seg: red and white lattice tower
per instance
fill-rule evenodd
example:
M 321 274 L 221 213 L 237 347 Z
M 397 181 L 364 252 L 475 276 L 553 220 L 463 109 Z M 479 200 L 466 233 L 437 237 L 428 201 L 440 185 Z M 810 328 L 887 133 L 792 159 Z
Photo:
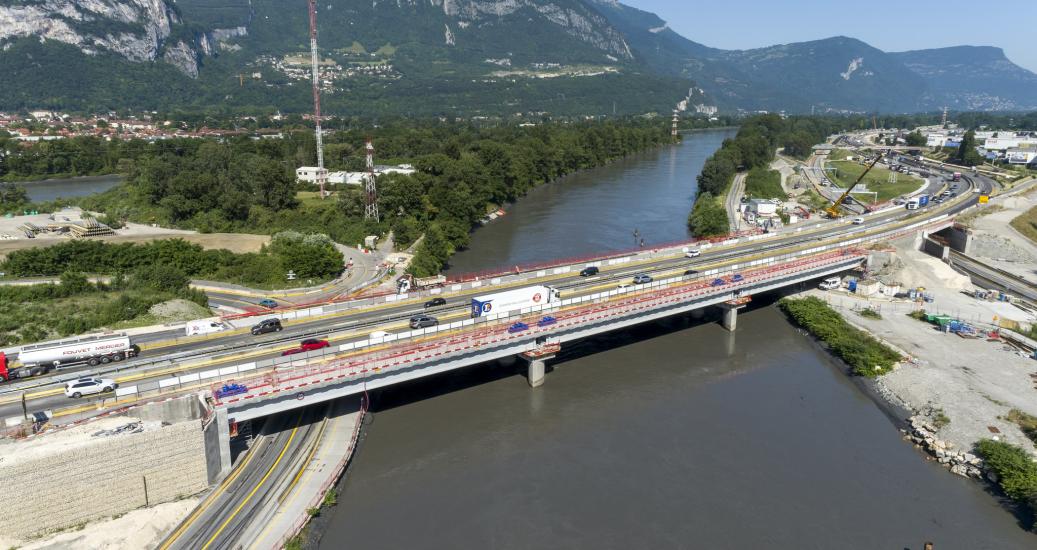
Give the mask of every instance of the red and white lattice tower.
M 365 179 L 365 219 L 379 221 L 379 215 L 377 203 L 377 199 L 376 178 L 374 162 L 374 147 L 370 138 L 368 138 L 365 145 L 366 153 L 366 162 L 367 176 Z
M 309 17 L 312 75 L 312 89 L 314 104 L 314 113 L 317 159 L 317 167 L 316 180 L 319 186 L 321 199 L 325 198 L 325 185 L 327 177 L 327 173 L 324 166 L 323 141 L 321 122 L 319 70 L 319 61 L 317 45 L 316 0 L 309 0 Z

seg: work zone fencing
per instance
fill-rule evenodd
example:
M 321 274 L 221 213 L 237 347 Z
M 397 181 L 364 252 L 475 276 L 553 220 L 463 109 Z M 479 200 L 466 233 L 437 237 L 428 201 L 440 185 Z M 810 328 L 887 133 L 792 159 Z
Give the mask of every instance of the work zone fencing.
M 809 257 L 790 260 L 777 265 L 758 266 L 742 272 L 704 272 L 692 278 L 687 276 L 672 277 L 641 286 L 606 291 L 525 309 L 516 316 L 504 316 L 479 323 L 475 329 L 450 333 L 441 338 L 414 342 L 386 349 L 382 348 L 340 359 L 288 369 L 277 369 L 261 375 L 234 381 L 246 388 L 245 392 L 222 399 L 213 396 L 217 406 L 232 406 L 245 400 L 295 392 L 301 399 L 311 387 L 353 378 L 359 378 L 411 366 L 421 362 L 528 340 L 531 350 L 535 345 L 531 337 L 548 336 L 573 328 L 662 309 L 697 301 L 713 296 L 729 295 L 762 282 L 775 281 L 836 264 L 846 265 L 865 259 L 867 252 L 859 249 L 840 249 Z M 515 322 L 528 322 L 528 327 L 515 331 Z

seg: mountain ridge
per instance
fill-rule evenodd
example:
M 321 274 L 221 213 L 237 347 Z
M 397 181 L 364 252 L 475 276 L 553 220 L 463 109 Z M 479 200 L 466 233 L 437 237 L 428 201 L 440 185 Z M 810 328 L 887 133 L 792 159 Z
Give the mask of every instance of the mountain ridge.
M 695 42 L 672 30 L 659 15 L 611 0 L 339 0 L 319 6 L 318 26 L 328 107 L 350 113 L 472 114 L 533 113 L 604 114 L 670 110 L 692 88 L 704 90 L 695 99 L 725 109 L 807 112 L 922 111 L 948 106 L 964 110 L 1037 110 L 1037 75 L 1012 63 L 1000 48 L 967 46 L 886 53 L 860 40 L 843 36 L 743 50 L 723 50 Z M 12 76 L 9 93 L 0 98 L 0 109 L 70 105 L 74 108 L 219 109 L 307 111 L 308 20 L 304 4 L 288 9 L 278 0 L 0 0 L 0 71 Z M 39 76 L 40 69 L 78 76 L 76 85 Z

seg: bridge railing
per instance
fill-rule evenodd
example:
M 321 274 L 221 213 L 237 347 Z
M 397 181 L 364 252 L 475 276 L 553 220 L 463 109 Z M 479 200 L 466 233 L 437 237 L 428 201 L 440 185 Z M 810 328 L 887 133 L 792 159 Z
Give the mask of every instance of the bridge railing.
M 712 295 L 724 295 L 755 284 L 837 263 L 845 263 L 851 259 L 861 259 L 867 254 L 860 250 L 830 252 L 819 257 L 798 259 L 775 266 L 767 266 L 724 277 L 711 276 L 689 282 L 683 277 L 664 279 L 656 289 L 638 292 L 617 302 L 603 300 L 617 295 L 616 290 L 573 299 L 573 304 L 587 303 L 585 307 L 559 311 L 557 306 L 541 306 L 519 317 L 503 318 L 460 333 L 448 334 L 443 338 L 398 346 L 385 350 L 375 350 L 351 357 L 286 369 L 278 369 L 270 373 L 238 381 L 248 387 L 248 393 L 216 400 L 217 405 L 228 405 L 281 392 L 299 392 L 301 398 L 309 387 L 347 378 L 357 378 L 400 368 L 431 359 L 521 340 L 531 341 L 530 336 L 548 335 L 564 329 L 666 307 Z M 514 333 L 508 329 L 517 321 L 526 322 L 529 328 Z M 555 322 L 545 326 L 537 326 L 544 313 L 550 313 Z
M 863 252 L 855 248 L 824 251 L 811 249 L 801 252 L 814 255 L 798 257 L 788 254 L 777 258 L 705 271 L 694 276 L 676 276 L 633 287 L 614 289 L 522 310 L 514 315 L 472 319 L 350 343 L 310 353 L 231 365 L 118 388 L 114 399 L 107 399 L 95 406 L 78 404 L 53 411 L 57 416 L 86 417 L 117 408 L 141 404 L 191 392 L 206 392 L 217 406 L 285 391 L 304 391 L 308 387 L 347 377 L 358 377 L 407 366 L 419 361 L 493 344 L 500 344 L 550 333 L 589 322 L 598 321 L 732 291 L 758 282 L 861 256 Z M 231 382 L 244 385 L 248 393 L 222 398 L 215 391 Z M 520 320 L 528 323 L 529 329 L 514 333 L 508 332 L 508 327 Z M 536 325 L 545 313 L 555 317 L 555 323 L 542 327 Z M 22 432 L 13 427 L 6 435 L 19 436 Z M 339 352 L 355 352 L 349 357 L 334 357 Z M 725 280 L 723 286 L 711 286 L 715 279 Z

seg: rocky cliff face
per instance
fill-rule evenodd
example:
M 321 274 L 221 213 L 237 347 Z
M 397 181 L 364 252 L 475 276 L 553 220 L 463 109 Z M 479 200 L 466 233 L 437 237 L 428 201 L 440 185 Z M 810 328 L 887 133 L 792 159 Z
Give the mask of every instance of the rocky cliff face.
M 542 0 L 407 0 L 412 5 L 429 2 L 433 5 L 441 7 L 445 15 L 454 20 L 457 27 L 463 29 L 473 25 L 492 24 L 503 18 L 511 16 L 521 16 L 524 9 L 537 14 L 547 21 L 559 27 L 570 35 L 601 50 L 605 53 L 627 61 L 634 58 L 629 46 L 620 32 L 609 24 L 605 17 L 581 2 Z M 448 31 L 448 42 L 452 40 L 456 41 L 456 36 Z
M 164 61 L 172 64 L 189 76 L 196 77 L 201 56 L 215 54 L 217 41 L 246 33 L 244 29 L 220 29 L 194 36 L 186 32 L 178 33 L 190 37 L 170 40 L 171 35 L 182 29 L 180 16 L 167 0 L 30 0 L 16 5 L 0 6 L 0 46 L 6 41 L 20 38 L 37 37 L 43 41 L 51 40 L 71 45 L 92 56 L 105 51 L 115 53 L 133 61 Z

